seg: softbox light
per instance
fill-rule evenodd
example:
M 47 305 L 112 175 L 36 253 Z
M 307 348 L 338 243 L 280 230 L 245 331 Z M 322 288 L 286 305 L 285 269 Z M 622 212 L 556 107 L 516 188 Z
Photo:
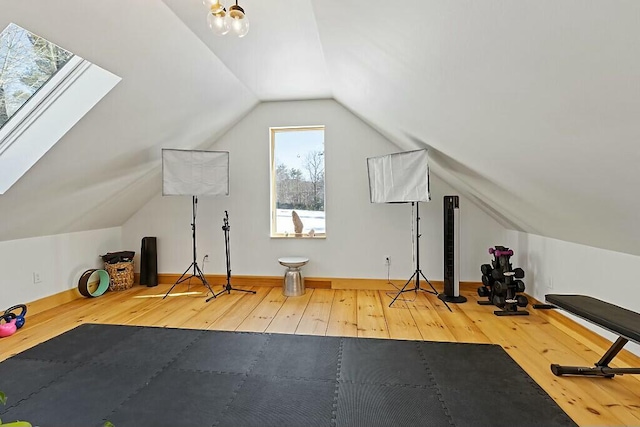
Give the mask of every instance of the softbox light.
M 428 153 L 426 149 L 412 151 L 393 153 L 388 155 L 368 158 L 367 162 L 370 196 L 371 203 L 429 202 L 430 200 Z
M 229 153 L 224 151 L 183 150 L 172 149 L 162 149 L 163 196 L 181 195 L 202 196 L 229 196 Z

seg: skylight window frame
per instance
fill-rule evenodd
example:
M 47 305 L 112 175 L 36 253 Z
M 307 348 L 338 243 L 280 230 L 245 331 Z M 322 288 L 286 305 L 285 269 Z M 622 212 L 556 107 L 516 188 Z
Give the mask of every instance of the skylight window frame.
M 90 62 L 74 54 L 62 68 L 58 71 L 20 107 L 0 130 L 0 157 L 14 143 L 18 140 L 21 135 L 76 81 L 91 65 Z

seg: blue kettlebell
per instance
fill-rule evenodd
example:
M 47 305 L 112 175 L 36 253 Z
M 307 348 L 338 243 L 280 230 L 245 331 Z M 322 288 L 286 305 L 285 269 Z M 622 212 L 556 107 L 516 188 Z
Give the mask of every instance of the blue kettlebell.
M 21 309 L 21 313 L 16 315 L 15 314 L 16 320 L 15 322 L 17 329 L 19 329 L 24 326 L 24 325 L 26 321 L 25 317 L 27 312 L 27 308 L 25 304 L 18 304 L 6 310 L 5 310 L 4 314 L 6 315 L 11 313 L 15 310 Z

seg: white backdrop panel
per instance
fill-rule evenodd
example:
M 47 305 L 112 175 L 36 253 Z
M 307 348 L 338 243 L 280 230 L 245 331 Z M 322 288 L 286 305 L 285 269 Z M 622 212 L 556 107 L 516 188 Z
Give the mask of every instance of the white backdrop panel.
M 421 202 L 430 201 L 428 155 L 428 151 L 424 149 L 391 154 L 383 156 L 367 158 L 369 180 L 370 198 L 371 203 Z
M 178 195 L 207 196 L 229 196 L 229 152 L 223 151 L 185 150 L 169 149 L 162 149 L 163 177 L 163 196 Z

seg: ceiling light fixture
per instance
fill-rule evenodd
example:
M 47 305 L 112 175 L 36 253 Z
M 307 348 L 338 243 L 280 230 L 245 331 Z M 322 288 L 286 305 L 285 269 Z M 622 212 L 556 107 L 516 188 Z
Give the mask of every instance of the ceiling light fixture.
M 203 0 L 203 4 L 207 7 L 208 11 L 207 18 L 207 23 L 210 29 L 214 34 L 222 36 L 230 32 L 240 38 L 245 36 L 249 30 L 249 21 L 243 8 L 238 5 L 238 0 L 235 1 L 235 5 L 230 5 L 228 13 L 222 0 Z

